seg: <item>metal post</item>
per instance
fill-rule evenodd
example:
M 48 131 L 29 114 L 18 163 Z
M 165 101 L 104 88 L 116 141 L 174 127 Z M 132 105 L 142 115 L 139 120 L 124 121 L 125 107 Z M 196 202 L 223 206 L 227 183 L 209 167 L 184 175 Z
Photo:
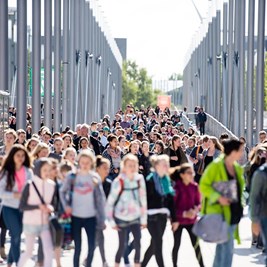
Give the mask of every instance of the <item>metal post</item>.
M 221 60 L 216 59 L 216 68 L 217 86 L 216 84 L 217 90 L 216 89 L 217 93 L 216 108 L 217 118 L 220 122 L 221 120 L 221 95 L 222 91 L 221 87 Z M 217 11 L 216 20 L 216 57 L 220 57 L 220 59 L 222 55 L 221 50 L 221 12 L 219 11 Z
M 257 63 L 256 84 L 256 110 L 257 108 L 256 117 L 256 133 L 257 133 L 262 130 L 263 126 L 263 122 L 264 100 L 264 69 L 265 63 L 264 65 L 265 57 L 265 46 L 264 48 L 265 40 L 265 0 L 259 0 L 258 3 L 258 27 L 257 48 Z
M 80 78 L 80 99 L 85 99 L 85 92 L 86 70 L 85 63 L 86 59 L 85 44 L 85 35 L 86 37 L 85 31 L 85 27 L 87 27 L 89 26 L 85 24 L 85 1 L 83 0 L 79 0 L 80 2 L 80 49 L 81 53 Z M 79 108 L 80 112 L 79 117 L 79 122 L 87 122 L 85 121 L 84 120 L 84 114 L 85 110 L 84 101 L 80 101 L 79 104 Z
M 232 114 L 232 103 L 233 99 L 232 99 L 233 79 L 233 59 L 234 55 L 233 46 L 233 22 L 234 24 L 233 17 L 233 13 L 234 5 L 233 0 L 229 0 L 229 19 L 228 38 L 228 89 L 227 87 L 228 95 L 227 105 L 226 107 L 228 110 L 228 115 Z M 228 119 L 227 123 L 228 124 L 224 125 L 230 129 L 232 129 L 231 118 L 231 116 L 229 116 Z
M 246 87 L 245 78 L 245 44 L 246 40 L 245 35 L 246 12 L 246 2 L 244 1 L 240 1 L 240 29 L 239 33 L 240 47 L 240 97 L 240 113 L 239 111 L 240 117 L 239 121 L 240 123 L 240 136 L 245 136 L 245 98 L 246 94 L 245 85 Z
M 223 5 L 223 44 L 222 63 L 222 80 L 223 84 L 222 89 L 222 121 L 223 125 L 227 126 L 228 122 L 228 108 L 227 104 L 228 100 L 227 79 L 228 69 L 228 63 L 227 56 L 228 58 L 227 49 L 227 32 L 228 28 L 227 27 L 228 9 L 228 5 L 229 4 L 225 3 Z
M 217 80 L 220 78 L 216 76 L 217 72 L 216 68 L 217 64 L 217 53 L 216 55 L 217 50 L 216 37 L 217 39 L 216 28 L 216 19 L 214 16 L 212 19 L 212 28 L 211 26 L 212 34 L 212 61 L 213 59 L 212 66 L 212 74 L 213 78 L 212 83 L 212 93 L 213 91 L 212 98 L 212 110 L 213 112 L 212 114 L 216 119 L 218 115 L 216 112 L 217 108 L 216 104 L 217 94 Z
M 255 0 L 249 0 L 249 4 L 248 27 L 248 49 L 247 53 L 248 57 L 247 62 L 247 95 L 246 112 L 247 124 L 246 122 L 247 136 L 247 141 L 250 147 L 251 146 L 253 145 L 253 98 L 254 76 L 254 36 L 255 4 Z
M 52 119 L 51 106 L 52 100 L 51 102 L 52 94 L 52 65 L 51 61 L 52 55 L 51 41 L 52 35 L 52 0 L 46 0 L 45 3 L 45 50 L 45 56 L 44 60 L 45 72 L 44 77 L 45 75 L 44 86 L 44 121 L 46 126 L 47 126 L 50 130 L 52 125 L 51 121 Z
M 233 101 L 233 131 L 236 136 L 240 136 L 239 128 L 240 130 L 239 119 L 239 115 L 240 105 L 239 100 L 240 92 L 239 94 L 240 88 L 240 80 L 239 82 L 240 77 L 239 70 L 240 70 L 239 53 L 239 42 L 240 42 L 238 33 L 240 30 L 240 15 L 239 17 L 240 9 L 240 1 L 235 0 L 235 15 L 234 43 L 234 76 Z
M 17 76 L 18 74 L 17 87 L 17 111 L 18 109 L 17 118 L 17 129 L 26 129 L 26 117 L 27 95 L 27 77 L 28 73 L 27 72 L 28 68 L 27 63 L 27 0 L 17 0 L 17 45 L 17 55 L 18 69 Z
M 54 0 L 54 41 L 55 46 L 54 55 L 54 131 L 60 131 L 61 125 L 61 84 L 60 80 L 61 76 L 61 52 L 60 54 L 61 48 L 61 0 Z
M 41 94 L 40 87 L 41 55 L 41 0 L 32 0 L 32 17 L 33 25 L 32 23 L 33 31 L 33 39 L 32 62 L 32 104 L 32 129 L 34 133 L 37 133 L 40 127 L 41 123 L 40 117 L 41 115 Z
M 69 88 L 69 40 L 70 42 L 69 35 L 69 0 L 64 0 L 63 7 L 63 64 L 63 77 L 62 98 L 62 128 L 64 128 L 70 124 L 69 116 L 70 112 L 69 105 L 69 99 L 70 95 Z
M 8 67 L 8 20 L 8 0 L 1 0 L 0 3 L 0 54 L 0 90 L 6 91 L 9 89 L 8 86 L 8 80 L 9 76 Z
M 69 120 L 70 125 L 74 131 L 75 124 L 74 126 L 74 118 L 73 114 L 75 113 L 75 103 L 74 99 L 75 95 L 75 70 L 76 60 L 75 39 L 75 7 L 74 9 L 75 4 L 75 0 L 70 0 L 70 38 L 69 55 L 70 59 L 69 74 L 69 102 L 69 115 L 70 113 Z

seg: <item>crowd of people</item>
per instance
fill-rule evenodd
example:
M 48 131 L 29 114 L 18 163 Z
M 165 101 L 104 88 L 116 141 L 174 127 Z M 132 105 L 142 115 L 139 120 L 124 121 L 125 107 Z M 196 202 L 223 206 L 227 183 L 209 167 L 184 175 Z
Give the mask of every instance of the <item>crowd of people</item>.
M 185 129 L 181 118 L 186 115 L 186 109 L 182 112 L 175 111 L 172 115 L 169 109 L 162 110 L 141 106 L 139 110 L 128 104 L 125 111 L 118 111 L 113 120 L 108 114 L 99 122 L 77 125 L 75 131 L 67 127 L 61 132 L 52 132 L 43 125 L 37 133 L 32 133 L 29 125 L 26 130 L 12 127 L 5 132 L 4 144 L 0 149 L 1 162 L 0 183 L 1 212 L 0 223 L 1 234 L 0 243 L 1 261 L 10 266 L 24 267 L 32 256 L 36 239 L 38 238 L 38 251 L 36 266 L 51 267 L 54 258 L 58 267 L 61 266 L 62 251 L 74 249 L 73 266 L 80 266 L 80 256 L 82 248 L 82 229 L 86 231 L 88 255 L 83 261 L 84 266 L 92 266 L 95 247 L 99 247 L 103 266 L 112 266 L 106 260 L 104 231 L 108 223 L 118 234 L 118 246 L 115 258 L 115 267 L 119 267 L 123 258 L 125 266 L 132 266 L 129 260 L 129 255 L 134 249 L 134 267 L 146 267 L 153 255 L 159 267 L 165 266 L 163 256 L 163 236 L 169 219 L 173 233 L 174 243 L 172 254 L 173 267 L 178 266 L 178 254 L 184 229 L 188 232 L 199 266 L 205 266 L 198 239 L 193 230 L 199 214 L 221 214 L 227 223 L 228 240 L 217 245 L 213 267 L 230 267 L 232 263 L 234 238 L 239 240 L 238 226 L 243 214 L 244 198 L 244 190 L 251 194 L 250 202 L 253 238 L 252 243 L 262 249 L 267 234 L 266 208 L 267 198 L 267 168 L 264 164 L 267 159 L 267 134 L 263 131 L 259 133 L 260 140 L 256 147 L 248 149 L 244 137 L 232 140 L 225 132 L 219 137 L 204 135 L 207 116 L 200 107 L 198 121 L 201 134 L 194 128 Z M 230 187 L 235 198 L 222 194 L 213 186 L 216 182 L 230 182 L 235 185 Z M 141 259 L 141 238 L 144 227 L 150 232 L 151 242 Z M 56 241 L 51 226 L 51 217 L 58 219 L 62 229 L 62 239 Z M 25 251 L 21 253 L 21 234 L 25 235 Z M 6 251 L 7 232 L 10 237 L 10 251 Z

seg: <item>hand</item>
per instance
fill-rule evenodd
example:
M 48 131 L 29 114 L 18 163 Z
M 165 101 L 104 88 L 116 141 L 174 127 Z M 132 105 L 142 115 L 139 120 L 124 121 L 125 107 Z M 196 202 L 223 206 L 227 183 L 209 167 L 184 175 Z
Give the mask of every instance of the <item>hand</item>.
M 43 204 L 41 204 L 40 203 L 39 208 L 43 213 L 49 213 L 48 210 L 48 209 L 47 205 Z
M 118 169 L 114 169 L 114 173 L 117 174 L 118 173 Z
M 173 222 L 172 225 L 172 230 L 173 232 L 177 231 L 177 230 L 179 227 L 179 223 L 177 222 Z
M 20 199 L 21 197 L 21 193 L 17 192 L 14 192 L 13 195 L 15 199 Z
M 143 229 L 147 228 L 147 224 L 141 224 L 141 229 Z
M 68 206 L 65 208 L 65 212 L 68 216 L 69 215 L 72 213 L 72 208 Z
M 51 205 L 46 205 L 48 212 L 49 213 L 54 212 L 54 207 Z
M 142 169 L 143 171 L 144 167 L 140 165 L 139 168 L 141 171 Z
M 118 231 L 120 231 L 120 229 L 118 225 L 116 225 L 111 228 Z
M 170 157 L 171 160 L 178 161 L 178 157 L 177 156 L 174 156 Z
M 229 199 L 222 196 L 220 196 L 219 200 L 218 198 L 219 203 L 223 206 L 229 206 L 230 204 L 230 200 Z
M 255 222 L 252 222 L 252 231 L 254 235 L 258 236 L 260 233 L 260 224 Z
M 199 163 L 198 162 L 198 159 L 196 159 L 192 162 L 195 164 Z

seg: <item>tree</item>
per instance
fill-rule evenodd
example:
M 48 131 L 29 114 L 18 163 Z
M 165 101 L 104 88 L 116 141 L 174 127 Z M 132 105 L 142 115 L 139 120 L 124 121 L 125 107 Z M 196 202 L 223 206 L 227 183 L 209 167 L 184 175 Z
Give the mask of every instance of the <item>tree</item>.
M 169 78 L 170 81 L 183 80 L 183 75 L 178 73 L 173 73 Z
M 146 106 L 155 106 L 157 102 L 157 95 L 163 93 L 159 90 L 153 90 L 152 85 L 152 79 L 148 75 L 146 68 L 139 68 L 135 61 L 127 61 L 123 63 L 122 84 L 123 93 L 122 94 L 122 105 L 123 111 L 126 107 L 126 105 L 130 103 L 139 108 L 142 104 Z

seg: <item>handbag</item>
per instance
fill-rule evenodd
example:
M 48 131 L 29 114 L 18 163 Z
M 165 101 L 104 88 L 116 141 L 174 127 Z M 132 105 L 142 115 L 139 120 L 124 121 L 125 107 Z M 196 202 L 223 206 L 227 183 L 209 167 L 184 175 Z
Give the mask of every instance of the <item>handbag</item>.
M 224 219 L 223 215 L 219 214 L 205 214 L 206 212 L 206 200 L 205 202 L 204 215 L 200 217 L 200 218 L 194 225 L 192 229 L 192 231 L 196 236 L 200 238 L 206 242 L 219 244 L 227 242 L 229 237 L 228 234 L 228 225 L 226 221 Z
M 59 247 L 62 245 L 63 237 L 63 229 L 59 222 L 57 216 L 56 217 L 55 213 L 51 212 L 49 216 L 49 227 L 51 234 L 53 244 L 55 247 Z M 42 204 L 44 205 L 46 204 L 37 187 L 33 181 L 32 184 Z

